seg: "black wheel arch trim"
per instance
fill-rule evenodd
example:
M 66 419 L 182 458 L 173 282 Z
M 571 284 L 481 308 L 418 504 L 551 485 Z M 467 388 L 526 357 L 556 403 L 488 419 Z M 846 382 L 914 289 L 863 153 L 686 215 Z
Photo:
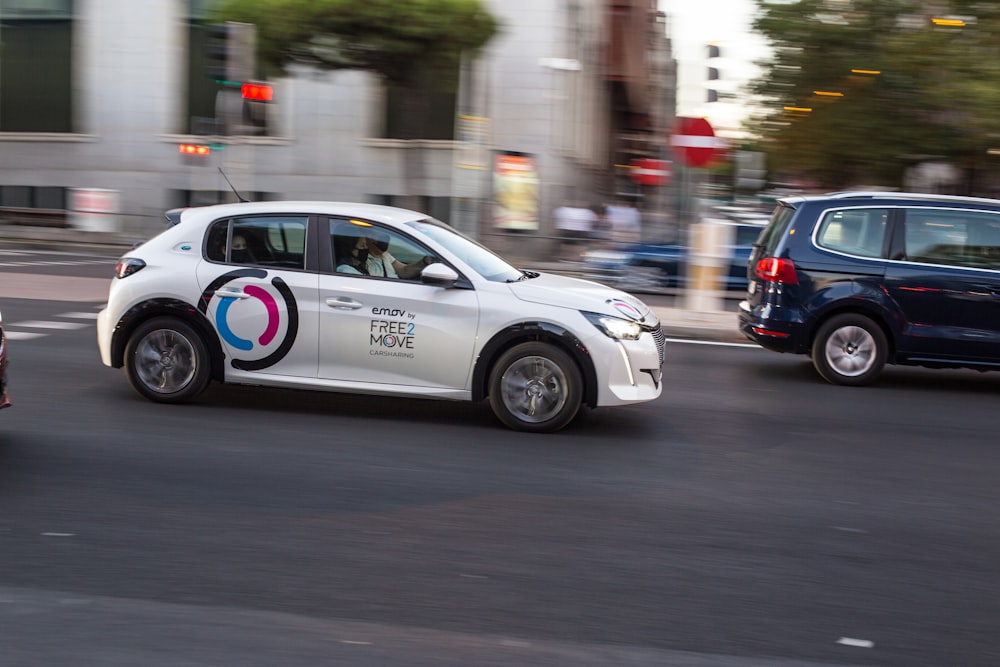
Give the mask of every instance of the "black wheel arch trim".
M 585 405 L 596 406 L 598 393 L 596 372 L 590 352 L 577 337 L 564 327 L 549 322 L 531 321 L 510 326 L 494 335 L 484 346 L 478 357 L 473 371 L 472 390 L 472 400 L 477 401 L 483 400 L 488 394 L 489 374 L 499 356 L 512 346 L 525 342 L 533 341 L 548 342 L 569 353 L 580 369 L 584 382 L 582 397 Z
M 124 364 L 124 352 L 130 337 L 137 327 L 144 322 L 155 317 L 164 316 L 175 317 L 191 325 L 202 335 L 211 359 L 211 379 L 222 382 L 224 378 L 224 365 L 225 355 L 217 335 L 209 322 L 196 306 L 175 298 L 156 298 L 135 305 L 126 312 L 115 325 L 111 341 L 111 360 L 113 368 L 121 368 Z

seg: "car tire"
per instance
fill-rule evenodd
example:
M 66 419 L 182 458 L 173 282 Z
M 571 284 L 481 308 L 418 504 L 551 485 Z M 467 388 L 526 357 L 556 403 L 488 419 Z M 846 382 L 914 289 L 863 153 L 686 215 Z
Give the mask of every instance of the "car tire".
M 125 352 L 125 364 L 128 381 L 136 392 L 153 401 L 164 403 L 183 403 L 191 400 L 204 390 L 210 380 L 209 353 L 204 341 L 195 329 L 178 319 L 170 317 L 158 317 L 141 324 L 130 337 Z
M 571 422 L 580 410 L 583 392 L 582 373 L 569 355 L 554 345 L 534 341 L 516 345 L 501 355 L 493 367 L 490 378 L 489 399 L 493 412 L 505 425 L 514 430 L 539 433 L 557 431 Z
M 834 316 L 822 324 L 816 333 L 811 351 L 813 365 L 822 377 L 832 384 L 858 386 L 870 384 L 880 373 L 886 361 L 888 346 L 885 334 L 878 324 L 866 316 L 851 313 Z

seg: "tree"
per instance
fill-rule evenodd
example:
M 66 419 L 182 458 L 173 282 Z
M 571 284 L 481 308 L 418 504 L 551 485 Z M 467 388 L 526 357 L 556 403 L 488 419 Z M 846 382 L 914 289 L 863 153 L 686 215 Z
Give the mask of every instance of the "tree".
M 802 0 L 778 3 L 758 0 L 760 11 L 753 27 L 771 42 L 775 57 L 763 64 L 764 74 L 750 89 L 765 105 L 765 111 L 754 119 L 753 129 L 769 152 L 771 165 L 833 189 L 861 184 L 900 185 L 905 166 L 929 159 L 950 160 L 972 169 L 986 158 L 986 149 L 1000 137 L 1000 117 L 994 112 L 1000 102 L 1000 10 L 991 3 L 953 1 L 937 3 L 933 14 L 922 0 Z M 934 18 L 951 17 L 943 25 Z
M 225 0 L 214 13 L 213 20 L 253 23 L 257 26 L 258 60 L 267 73 L 286 72 L 290 64 L 305 63 L 324 69 L 359 69 L 376 73 L 387 84 L 401 88 L 406 109 L 402 115 L 405 124 L 401 129 L 403 139 L 420 139 L 428 108 L 428 91 L 446 81 L 457 86 L 457 74 L 462 54 L 475 55 L 498 31 L 499 23 L 478 0 Z M 412 146 L 403 152 L 407 199 L 413 203 L 424 173 L 422 153 Z

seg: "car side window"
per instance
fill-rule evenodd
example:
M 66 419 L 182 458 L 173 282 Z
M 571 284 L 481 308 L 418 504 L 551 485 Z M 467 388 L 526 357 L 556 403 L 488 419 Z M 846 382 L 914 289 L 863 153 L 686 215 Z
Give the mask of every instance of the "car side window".
M 905 260 L 914 262 L 984 269 L 1000 270 L 1000 215 L 972 211 L 927 209 L 906 209 L 904 242 Z
M 253 216 L 255 217 L 236 218 L 231 221 L 231 229 L 228 258 L 229 263 L 265 266 L 293 269 L 303 269 L 305 265 L 305 245 L 308 216 Z
M 856 256 L 876 258 L 882 256 L 885 233 L 888 217 L 888 210 L 879 208 L 834 210 L 826 213 L 820 223 L 816 237 L 816 244 L 823 248 Z
M 334 270 L 341 274 L 405 280 L 419 280 L 421 269 L 434 260 L 427 249 L 403 234 L 360 220 L 330 219 L 331 246 Z
M 228 220 L 222 220 L 214 223 L 209 230 L 206 239 L 205 253 L 208 260 L 218 262 L 225 262 L 227 257 L 227 245 L 229 230 L 229 224 Z

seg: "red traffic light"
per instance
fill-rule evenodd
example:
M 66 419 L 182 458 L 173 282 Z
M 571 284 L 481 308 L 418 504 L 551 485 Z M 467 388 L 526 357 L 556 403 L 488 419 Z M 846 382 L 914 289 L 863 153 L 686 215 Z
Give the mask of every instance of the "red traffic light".
M 243 99 L 254 101 L 261 101 L 268 102 L 273 100 L 273 89 L 271 85 L 265 84 L 243 83 L 242 88 L 242 95 Z
M 211 149 L 208 145 L 194 144 L 182 144 L 179 145 L 179 152 L 183 155 L 207 156 L 211 153 Z

